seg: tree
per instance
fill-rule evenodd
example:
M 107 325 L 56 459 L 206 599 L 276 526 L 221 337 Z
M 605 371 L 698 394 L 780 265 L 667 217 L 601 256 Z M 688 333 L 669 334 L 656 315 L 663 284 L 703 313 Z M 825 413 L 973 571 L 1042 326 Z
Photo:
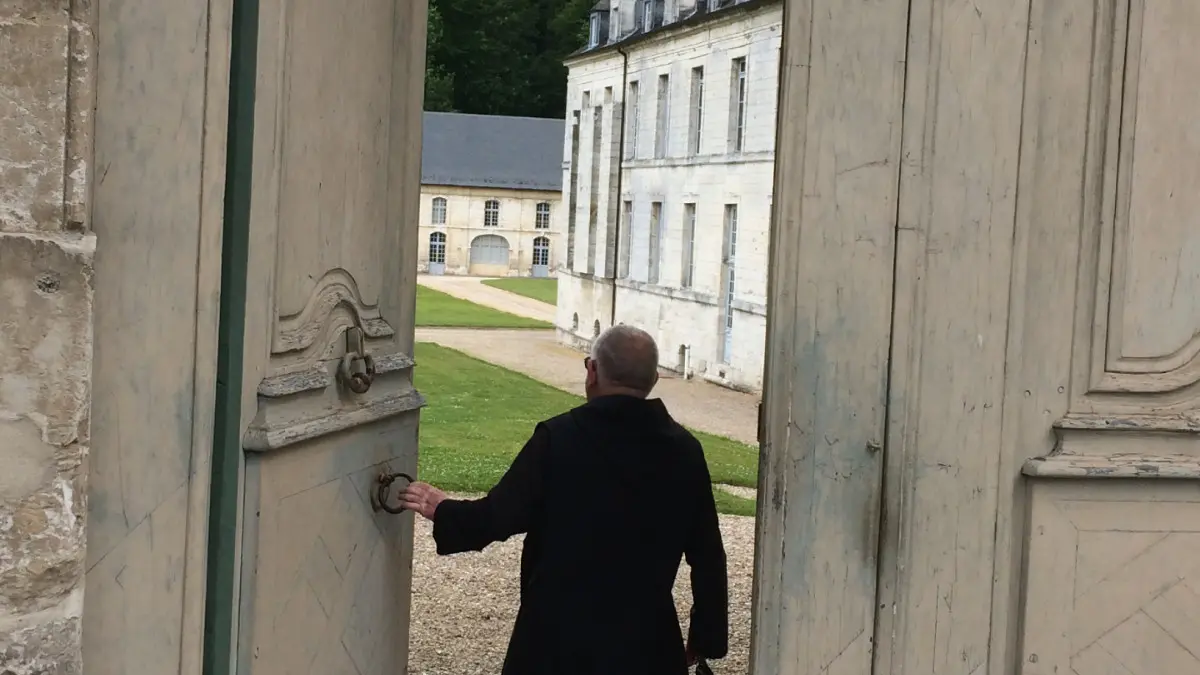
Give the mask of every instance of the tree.
M 435 59 L 427 57 L 427 66 L 425 76 L 425 110 L 441 112 L 454 112 L 453 95 L 454 79 L 453 74 L 449 72 L 439 63 Z M 428 14 L 427 53 L 432 54 L 437 52 L 444 37 L 441 14 L 436 5 L 431 2 Z
M 427 64 L 426 110 L 453 110 L 471 113 L 561 118 L 565 116 L 566 70 L 562 63 L 563 58 L 583 45 L 586 38 L 588 14 L 594 0 L 430 0 L 430 21 Z

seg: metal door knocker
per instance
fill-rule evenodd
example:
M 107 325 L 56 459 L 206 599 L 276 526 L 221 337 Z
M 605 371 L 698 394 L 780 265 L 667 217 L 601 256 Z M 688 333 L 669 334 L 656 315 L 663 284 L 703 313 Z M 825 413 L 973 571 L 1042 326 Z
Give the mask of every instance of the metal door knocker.
M 396 479 L 401 478 L 410 483 L 414 482 L 414 478 L 407 474 L 400 472 L 392 473 L 384 471 L 377 479 L 377 488 L 371 494 L 371 501 L 373 510 L 377 512 L 381 510 L 391 514 L 399 514 L 407 510 L 402 506 L 393 506 L 388 503 L 390 487 Z
M 353 327 L 346 330 L 346 351 L 338 367 L 338 377 L 351 391 L 357 394 L 362 394 L 369 391 L 376 373 L 375 363 L 371 355 L 366 352 L 362 328 Z

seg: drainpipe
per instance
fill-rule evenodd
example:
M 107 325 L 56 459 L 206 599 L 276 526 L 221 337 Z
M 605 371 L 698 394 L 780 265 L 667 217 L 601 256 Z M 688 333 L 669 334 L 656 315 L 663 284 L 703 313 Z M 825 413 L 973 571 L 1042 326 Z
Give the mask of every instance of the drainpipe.
M 628 123 L 626 116 L 628 109 L 627 95 L 628 91 L 628 54 L 621 46 L 617 50 L 623 58 L 621 85 L 621 105 L 622 111 L 621 128 L 619 132 L 618 163 L 618 171 L 616 187 L 617 206 L 616 211 L 614 245 L 614 261 L 611 278 L 611 293 L 610 326 L 616 325 L 616 314 L 617 280 L 620 266 L 621 234 L 620 226 L 623 215 L 622 183 L 625 170 L 623 165 L 624 161 L 625 133 Z

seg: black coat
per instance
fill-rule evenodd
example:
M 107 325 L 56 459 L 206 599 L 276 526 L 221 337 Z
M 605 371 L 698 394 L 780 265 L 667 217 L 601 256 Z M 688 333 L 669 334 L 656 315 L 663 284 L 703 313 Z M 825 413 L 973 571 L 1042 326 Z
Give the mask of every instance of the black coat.
M 521 563 L 521 603 L 504 664 L 503 675 L 681 675 L 687 672 L 682 634 L 671 591 L 683 556 L 690 566 L 694 604 L 689 624 L 690 641 L 701 657 L 722 659 L 728 650 L 728 599 L 726 562 L 708 468 L 699 441 L 671 418 L 661 400 L 607 395 L 540 424 L 505 475 L 486 497 L 471 501 L 446 500 L 435 510 L 433 535 L 440 555 L 478 550 L 519 533 L 526 533 Z

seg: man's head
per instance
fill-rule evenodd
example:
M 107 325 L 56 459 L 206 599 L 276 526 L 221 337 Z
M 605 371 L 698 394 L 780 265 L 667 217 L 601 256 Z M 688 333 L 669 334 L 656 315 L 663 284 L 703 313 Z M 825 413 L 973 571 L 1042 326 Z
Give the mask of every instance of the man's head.
M 643 330 L 622 324 L 608 329 L 594 340 L 590 356 L 585 360 L 586 370 L 585 391 L 589 400 L 599 396 L 618 394 L 646 397 L 658 381 L 658 350 L 653 338 Z

